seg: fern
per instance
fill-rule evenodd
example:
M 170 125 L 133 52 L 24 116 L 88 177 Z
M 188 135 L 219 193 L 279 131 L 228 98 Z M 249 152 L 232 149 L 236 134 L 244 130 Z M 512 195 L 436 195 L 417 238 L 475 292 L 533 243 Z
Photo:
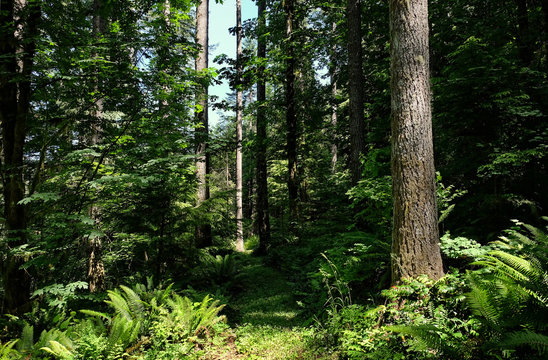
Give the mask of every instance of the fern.
M 225 306 L 219 304 L 218 300 L 213 301 L 208 294 L 201 302 L 194 303 L 188 297 L 184 297 L 174 294 L 171 298 L 166 301 L 168 309 L 163 309 L 162 313 L 158 321 L 159 325 L 168 328 L 174 333 L 175 337 L 182 340 L 187 339 L 192 336 L 196 336 L 201 331 L 205 329 L 210 329 L 219 322 L 227 320 L 225 316 L 219 314 Z
M 66 347 L 66 346 L 55 340 L 50 340 L 49 342 L 50 346 L 48 347 L 41 347 L 40 349 L 45 351 L 61 359 L 73 359 L 74 357 L 74 352 L 70 349 Z
M 512 333 L 499 342 L 498 345 L 503 348 L 507 348 L 511 349 L 520 346 L 526 345 L 531 347 L 537 351 L 541 355 L 545 354 L 548 349 L 548 336 L 541 334 L 529 331 L 521 331 Z
M 20 356 L 19 352 L 13 349 L 13 348 L 18 341 L 19 340 L 13 340 L 4 344 L 0 344 L 0 360 L 7 360 L 18 359 Z
M 467 273 L 468 282 L 471 290 L 467 295 L 467 300 L 474 314 L 480 317 L 491 333 L 491 339 L 485 346 L 490 349 L 512 350 L 518 347 L 527 347 L 539 353 L 545 353 L 548 349 L 548 337 L 542 334 L 548 329 L 546 322 L 548 315 L 548 276 L 546 258 L 548 239 L 545 232 L 532 226 L 516 222 L 521 229 L 525 229 L 528 235 L 514 229 L 510 230 L 495 243 L 499 250 L 490 251 L 474 264 L 482 266 L 482 270 Z
M 431 349 L 435 349 L 442 353 L 444 359 L 458 359 L 459 349 L 451 346 L 451 342 L 447 342 L 446 338 L 453 336 L 452 332 L 440 330 L 437 326 L 430 324 L 422 324 L 420 325 L 405 326 L 393 325 L 386 328 L 388 330 L 413 337 L 421 350 L 425 351 Z

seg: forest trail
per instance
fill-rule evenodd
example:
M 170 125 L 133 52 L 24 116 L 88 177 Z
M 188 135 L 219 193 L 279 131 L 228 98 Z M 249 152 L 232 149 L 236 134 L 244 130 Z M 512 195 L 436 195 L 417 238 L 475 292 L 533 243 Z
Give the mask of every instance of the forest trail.
M 293 290 L 284 275 L 279 271 L 263 264 L 263 258 L 250 256 L 245 259 L 241 269 L 241 280 L 245 288 L 231 301 L 230 306 L 236 315 L 234 319 L 229 319 L 234 325 L 234 332 L 229 337 L 223 351 L 210 354 L 207 359 L 246 359 L 253 360 L 257 359 L 278 360 L 320 360 L 337 359 L 336 355 L 323 353 L 324 349 L 318 347 L 313 338 L 313 331 L 310 327 L 304 326 L 302 319 L 298 317 L 299 309 L 293 295 Z

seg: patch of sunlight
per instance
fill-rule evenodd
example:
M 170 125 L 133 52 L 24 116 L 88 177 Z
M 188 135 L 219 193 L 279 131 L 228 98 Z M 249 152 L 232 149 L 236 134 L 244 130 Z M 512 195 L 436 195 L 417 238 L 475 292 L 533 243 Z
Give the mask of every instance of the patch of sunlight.
M 306 328 L 282 328 L 274 326 L 265 325 L 261 326 L 247 324 L 238 328 L 236 331 L 238 335 L 236 345 L 240 353 L 248 354 L 248 359 L 283 360 L 290 360 L 329 359 L 329 357 L 321 357 L 322 352 L 314 343 L 313 334 L 313 330 Z

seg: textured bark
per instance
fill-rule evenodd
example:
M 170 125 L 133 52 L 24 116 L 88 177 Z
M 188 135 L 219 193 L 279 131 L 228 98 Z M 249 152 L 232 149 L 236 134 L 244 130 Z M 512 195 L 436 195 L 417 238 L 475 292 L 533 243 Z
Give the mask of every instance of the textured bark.
M 242 66 L 241 62 L 242 48 L 241 6 L 241 0 L 236 0 L 236 23 L 237 51 L 236 55 L 237 59 L 237 82 L 236 105 L 236 160 L 236 227 L 237 231 L 236 238 L 236 251 L 244 252 L 243 225 L 242 196 L 242 136 L 243 96 L 241 88 L 241 80 Z
M 198 104 L 203 110 L 196 114 L 197 123 L 201 126 L 195 130 L 195 134 L 198 144 L 196 152 L 197 158 L 196 162 L 198 183 L 197 202 L 197 206 L 201 206 L 210 197 L 209 182 L 208 176 L 210 171 L 208 148 L 208 84 L 204 82 L 201 92 L 197 94 Z M 196 39 L 197 43 L 201 48 L 195 62 L 195 67 L 198 72 L 205 70 L 208 66 L 208 50 L 209 42 L 208 38 L 209 24 L 209 19 L 208 12 L 209 6 L 208 0 L 201 0 L 197 7 L 196 16 Z M 199 224 L 196 229 L 196 246 L 201 247 L 211 246 L 212 242 L 211 229 L 210 224 Z
M 529 30 L 529 25 L 527 5 L 527 0 L 515 0 L 517 7 L 517 18 L 518 22 L 517 35 L 517 41 L 519 57 L 524 65 L 528 65 L 532 62 L 533 54 L 532 47 L 530 42 L 531 38 Z
M 294 230 L 293 227 L 299 218 L 298 205 L 297 158 L 297 123 L 295 93 L 295 66 L 296 62 L 295 58 L 294 29 L 294 0 L 285 0 L 284 5 L 284 10 L 286 17 L 286 34 L 287 54 L 286 67 L 285 90 L 286 112 L 287 141 L 286 148 L 288 163 L 288 189 L 289 201 L 290 223 L 290 230 Z
M 442 262 L 439 245 L 432 134 L 431 109 L 431 99 L 429 77 L 428 10 L 427 0 L 390 0 L 391 75 L 391 85 L 392 168 L 394 213 L 393 218 L 392 251 L 392 283 L 398 283 L 404 278 L 425 274 L 434 279 L 440 278 L 443 274 Z
M 89 237 L 88 283 L 88 288 L 91 293 L 105 290 L 105 271 L 102 259 L 102 238 L 98 236 Z M 103 118 L 104 102 L 101 94 L 99 74 L 99 67 L 96 65 L 95 74 L 94 94 L 96 94 L 95 105 L 91 110 L 91 133 L 89 141 L 89 146 L 97 146 L 101 141 L 102 124 Z M 103 10 L 103 0 L 94 0 L 93 7 L 93 29 L 92 29 L 94 40 L 98 44 L 101 38 L 105 34 L 107 23 L 101 13 Z M 101 212 L 98 206 L 93 204 L 90 210 L 90 216 L 95 221 L 96 226 L 100 227 Z M 92 56 L 98 60 L 99 54 L 96 50 Z
M 4 205 L 4 214 L 7 232 L 6 236 L 9 240 L 7 247 L 7 255 L 2 265 L 2 276 L 4 291 L 4 311 L 10 313 L 21 313 L 27 311 L 29 306 L 31 278 L 29 274 L 20 267 L 25 263 L 24 259 L 9 253 L 10 249 L 26 243 L 26 216 L 24 206 L 18 203 L 25 197 L 25 185 L 23 177 L 23 160 L 27 118 L 29 113 L 31 89 L 30 82 L 35 51 L 35 37 L 37 33 L 37 26 L 40 16 L 40 7 L 34 3 L 29 3 L 25 0 L 1 0 L 0 22 L 2 25 L 0 29 L 0 118 L 2 129 L 3 166 L 2 170 Z M 13 27 L 5 25 L 10 23 L 18 25 Z
M 366 128 L 364 118 L 364 104 L 363 85 L 364 79 L 362 65 L 363 62 L 361 28 L 361 8 L 359 0 L 347 0 L 348 47 L 348 63 L 349 85 L 350 119 L 350 141 L 351 149 L 350 166 L 352 183 L 356 184 L 361 176 L 362 168 L 360 160 L 360 156 L 365 152 L 365 142 Z
M 337 98 L 337 82 L 336 78 L 337 72 L 337 68 L 335 60 L 336 48 L 336 44 L 334 39 L 333 44 L 331 49 L 330 60 L 330 72 L 331 94 L 331 99 L 332 103 L 331 110 L 331 127 L 332 131 L 331 156 L 331 163 L 332 173 L 336 172 L 337 163 L 338 159 L 338 152 L 336 138 L 337 120 L 337 116 L 338 106 L 336 96 Z M 332 25 L 332 36 L 335 37 L 337 28 L 335 21 Z
M 256 218 L 256 223 L 259 239 L 258 253 L 266 253 L 270 240 L 270 225 L 268 196 L 267 177 L 267 124 L 265 108 L 266 94 L 265 70 L 263 65 L 258 68 L 257 99 L 258 104 L 256 125 L 257 131 L 256 171 L 257 193 Z M 258 0 L 258 24 L 259 32 L 257 52 L 257 56 L 262 59 L 266 59 L 266 38 L 265 40 L 266 24 L 265 18 L 266 10 L 266 0 Z

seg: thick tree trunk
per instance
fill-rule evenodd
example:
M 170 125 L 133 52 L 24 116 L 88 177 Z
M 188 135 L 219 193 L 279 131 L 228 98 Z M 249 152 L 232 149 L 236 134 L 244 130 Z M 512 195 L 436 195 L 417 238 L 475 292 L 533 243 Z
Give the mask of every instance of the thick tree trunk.
M 365 152 L 365 144 L 366 128 L 364 120 L 364 104 L 363 85 L 364 79 L 362 66 L 363 58 L 361 40 L 362 42 L 361 29 L 361 8 L 359 0 L 347 0 L 348 45 L 348 62 L 349 84 L 350 120 L 350 143 L 351 147 L 350 166 L 352 183 L 356 184 L 361 176 L 362 168 L 360 160 L 360 156 Z
M 4 312 L 13 313 L 22 313 L 29 309 L 29 305 L 31 282 L 30 276 L 26 270 L 20 269 L 25 260 L 19 256 L 15 256 L 10 253 L 12 248 L 22 245 L 26 242 L 26 216 L 24 206 L 18 203 L 25 197 L 25 185 L 23 175 L 23 167 L 24 147 L 26 132 L 26 123 L 30 106 L 31 84 L 30 80 L 35 52 L 35 37 L 37 33 L 37 26 L 40 16 L 40 9 L 38 5 L 33 3 L 29 4 L 26 0 L 1 0 L 0 27 L 0 118 L 2 129 L 3 166 L 2 171 L 4 206 L 4 214 L 8 240 L 5 259 L 2 265 L 2 276 L 4 291 Z M 13 27 L 5 26 L 11 23 L 18 24 Z
M 257 100 L 258 104 L 256 125 L 257 131 L 256 171 L 257 193 L 256 220 L 259 239 L 258 253 L 266 253 L 270 240 L 270 225 L 268 196 L 267 177 L 267 124 L 265 107 L 266 95 L 265 68 L 261 65 L 258 70 L 257 95 Z M 258 0 L 258 22 L 259 32 L 257 52 L 257 56 L 262 59 L 266 59 L 266 41 L 265 37 L 266 29 L 266 22 L 265 18 L 266 12 L 266 0 Z
M 295 57 L 294 30 L 294 0 L 284 0 L 284 9 L 286 16 L 286 33 L 287 49 L 286 72 L 285 86 L 286 114 L 287 140 L 286 148 L 288 163 L 288 186 L 290 221 L 290 230 L 294 230 L 294 227 L 299 218 L 298 205 L 298 191 L 297 168 L 297 123 L 295 93 L 295 67 L 296 61 Z
M 88 285 L 89 292 L 105 291 L 105 271 L 102 259 L 102 238 L 98 236 L 89 237 Z M 104 103 L 101 94 L 99 74 L 99 66 L 96 66 L 95 75 L 94 93 L 96 94 L 95 106 L 91 112 L 91 132 L 89 146 L 97 146 L 101 141 L 102 124 Z M 94 0 L 93 7 L 93 27 L 92 31 L 95 42 L 98 44 L 106 31 L 106 22 L 101 13 L 103 9 L 103 5 L 102 0 Z M 101 213 L 99 207 L 93 203 L 90 210 L 90 215 L 98 227 L 100 226 Z M 93 57 L 98 59 L 99 55 L 98 51 L 94 51 Z
M 197 151 L 197 159 L 196 163 L 197 169 L 198 186 L 197 199 L 197 207 L 201 206 L 210 197 L 209 182 L 208 176 L 210 172 L 208 146 L 208 84 L 204 81 L 202 91 L 197 95 L 198 105 L 203 109 L 197 113 L 197 123 L 201 126 L 194 131 L 198 142 Z M 208 49 L 209 43 L 208 39 L 209 21 L 208 8 L 209 10 L 208 0 L 201 0 L 197 7 L 196 18 L 196 38 L 197 44 L 201 47 L 195 65 L 196 71 L 200 72 L 204 70 L 208 67 Z M 196 247 L 204 247 L 212 245 L 211 227 L 210 224 L 199 224 L 196 229 Z
M 237 60 L 237 76 L 236 113 L 236 140 L 237 144 L 236 149 L 236 227 L 237 231 L 236 238 L 236 251 L 244 252 L 243 225 L 242 194 L 242 138 L 243 96 L 241 88 L 241 80 L 242 66 L 241 62 L 242 48 L 241 8 L 241 0 L 236 0 L 236 22 L 237 52 L 236 56 Z
M 529 30 L 529 23 L 527 5 L 527 0 L 515 0 L 517 7 L 517 22 L 518 26 L 517 31 L 517 41 L 519 57 L 524 65 L 528 65 L 531 63 L 533 56 L 531 42 L 531 38 Z
M 432 134 L 430 81 L 429 76 L 428 13 L 427 0 L 390 0 L 391 71 L 392 143 L 392 178 L 394 211 L 393 220 L 392 259 L 392 283 L 398 283 L 404 278 L 425 274 L 434 279 L 440 278 L 443 274 L 442 262 L 439 245 Z

